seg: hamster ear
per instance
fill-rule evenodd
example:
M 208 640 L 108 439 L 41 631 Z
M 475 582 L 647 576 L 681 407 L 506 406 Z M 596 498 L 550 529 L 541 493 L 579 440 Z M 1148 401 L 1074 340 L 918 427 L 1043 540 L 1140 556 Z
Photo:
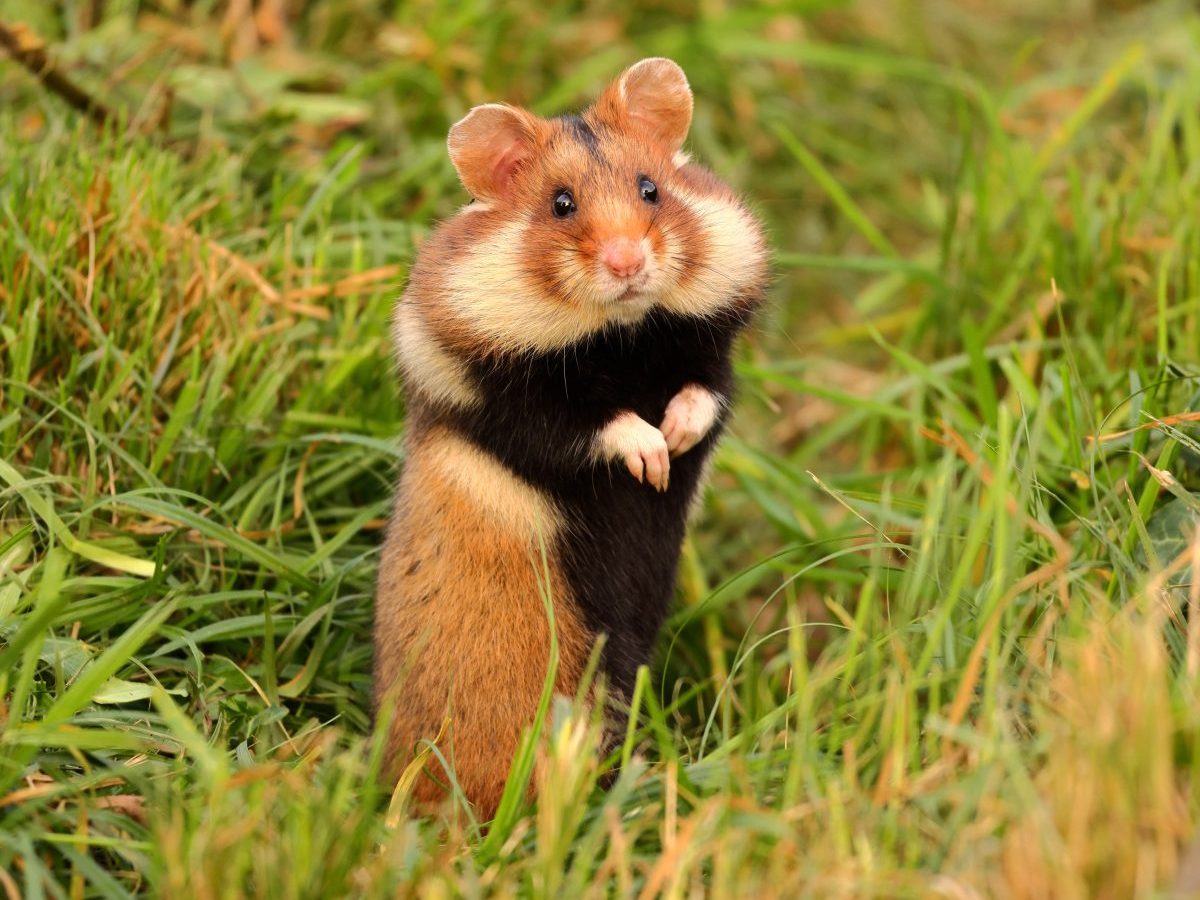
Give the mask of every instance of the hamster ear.
M 517 169 L 535 155 L 543 129 L 539 119 L 523 110 L 503 104 L 485 104 L 474 108 L 450 129 L 447 142 L 449 155 L 464 186 L 473 197 L 482 200 L 497 199 L 509 192 Z
M 671 155 L 679 150 L 686 138 L 692 117 L 693 99 L 686 75 L 677 63 L 665 58 L 647 58 L 633 65 L 608 87 L 594 105 L 598 117 L 619 129 L 639 131 Z

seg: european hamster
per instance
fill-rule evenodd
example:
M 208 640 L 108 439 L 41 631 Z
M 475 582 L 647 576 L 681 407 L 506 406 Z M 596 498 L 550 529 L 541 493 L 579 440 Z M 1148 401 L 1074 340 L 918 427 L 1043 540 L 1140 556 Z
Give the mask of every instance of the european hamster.
M 669 59 L 643 59 L 619 76 L 586 112 L 547 120 L 510 105 L 476 106 L 449 131 L 448 153 L 472 201 L 436 230 L 421 249 L 394 318 L 394 342 L 407 396 L 406 460 L 382 554 L 375 609 L 375 700 L 388 709 L 390 771 L 397 774 L 449 719 L 438 746 L 482 820 L 493 817 L 522 731 L 534 717 L 548 666 L 550 631 L 542 596 L 549 582 L 560 650 L 556 690 L 572 696 L 596 639 L 605 636 L 600 666 L 610 693 L 628 699 L 639 666 L 648 662 L 672 596 L 685 525 L 730 406 L 732 343 L 761 303 L 767 276 L 767 251 L 760 225 L 732 190 L 681 152 L 692 119 L 692 93 L 682 69 Z M 447 774 L 430 761 L 413 791 L 426 806 L 444 796 Z

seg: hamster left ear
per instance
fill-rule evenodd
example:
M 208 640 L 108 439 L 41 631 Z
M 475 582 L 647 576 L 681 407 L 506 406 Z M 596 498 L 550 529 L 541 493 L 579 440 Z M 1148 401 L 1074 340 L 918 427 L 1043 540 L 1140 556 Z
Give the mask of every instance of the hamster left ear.
M 594 106 L 597 117 L 620 129 L 638 131 L 672 155 L 681 148 L 687 135 L 692 116 L 693 98 L 686 76 L 679 65 L 667 58 L 647 58 L 633 65 L 605 90 Z
M 529 112 L 504 104 L 486 104 L 474 108 L 450 129 L 447 142 L 449 155 L 463 184 L 473 197 L 486 201 L 503 197 L 510 191 L 517 172 L 535 156 L 544 131 L 543 123 Z

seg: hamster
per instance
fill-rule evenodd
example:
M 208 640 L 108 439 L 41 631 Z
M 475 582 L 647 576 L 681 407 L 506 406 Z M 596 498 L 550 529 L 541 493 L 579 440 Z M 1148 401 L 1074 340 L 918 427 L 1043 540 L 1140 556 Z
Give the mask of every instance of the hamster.
M 692 119 L 692 94 L 684 72 L 673 61 L 653 57 L 628 68 L 583 114 L 546 119 L 502 103 L 477 106 L 448 132 L 448 153 L 472 201 L 439 227 L 422 246 L 394 316 L 394 342 L 407 400 L 406 458 L 382 552 L 375 605 L 375 699 L 378 719 L 387 723 L 390 772 L 397 775 L 430 740 L 439 739 L 414 787 L 415 800 L 426 807 L 445 796 L 449 767 L 482 821 L 494 816 L 523 729 L 533 722 L 548 668 L 551 633 L 543 597 L 549 595 L 559 647 L 555 691 L 573 697 L 597 638 L 604 637 L 599 666 L 610 696 L 628 702 L 639 666 L 648 663 L 672 596 L 685 527 L 728 413 L 733 389 L 732 346 L 763 300 L 769 257 L 760 224 L 732 190 L 681 151 Z

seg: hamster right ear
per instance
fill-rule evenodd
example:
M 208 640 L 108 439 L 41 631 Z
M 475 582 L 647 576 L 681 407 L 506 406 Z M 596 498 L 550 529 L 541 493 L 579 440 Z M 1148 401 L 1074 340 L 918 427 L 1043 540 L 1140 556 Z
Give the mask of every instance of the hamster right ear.
M 680 150 L 686 138 L 692 118 L 693 98 L 685 73 L 677 63 L 667 58 L 648 58 L 636 63 L 625 71 L 601 94 L 593 108 L 600 119 L 619 129 L 634 129 L 673 155 Z
M 485 104 L 474 108 L 450 129 L 447 143 L 449 155 L 464 186 L 473 197 L 480 200 L 498 199 L 509 192 L 517 169 L 535 155 L 542 132 L 540 120 L 523 110 L 503 104 Z

